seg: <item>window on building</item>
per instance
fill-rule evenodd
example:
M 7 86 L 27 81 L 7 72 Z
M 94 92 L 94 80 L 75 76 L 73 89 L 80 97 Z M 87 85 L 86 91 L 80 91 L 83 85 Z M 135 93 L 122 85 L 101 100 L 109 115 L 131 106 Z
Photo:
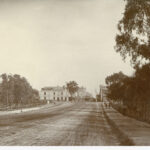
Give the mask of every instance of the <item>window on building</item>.
M 46 100 L 46 97 L 44 97 L 44 100 Z
M 63 100 L 63 97 L 61 97 L 61 100 Z
M 55 100 L 55 97 L 52 98 Z
M 46 92 L 44 92 L 44 95 L 46 95 Z
M 55 91 L 53 94 L 55 95 Z

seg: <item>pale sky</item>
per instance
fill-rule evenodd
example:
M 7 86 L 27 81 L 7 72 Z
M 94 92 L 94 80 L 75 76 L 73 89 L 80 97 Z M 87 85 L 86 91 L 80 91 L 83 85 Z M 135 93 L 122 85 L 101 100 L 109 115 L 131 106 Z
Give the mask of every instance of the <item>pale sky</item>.
M 0 0 L 0 53 L 1 51 L 0 60 L 0 73 L 6 73 L 19 74 L 27 78 L 31 85 L 39 90 L 45 86 L 51 86 L 64 85 L 67 81 L 74 80 L 81 86 L 85 86 L 89 92 L 95 93 L 94 92 L 99 90 L 99 85 L 105 83 L 105 77 L 113 73 L 121 71 L 128 75 L 133 72 L 129 62 L 124 63 L 120 55 L 114 51 L 115 42 L 115 38 L 117 31 L 117 26 L 118 22 L 121 18 L 124 11 L 125 4 L 123 0 Z

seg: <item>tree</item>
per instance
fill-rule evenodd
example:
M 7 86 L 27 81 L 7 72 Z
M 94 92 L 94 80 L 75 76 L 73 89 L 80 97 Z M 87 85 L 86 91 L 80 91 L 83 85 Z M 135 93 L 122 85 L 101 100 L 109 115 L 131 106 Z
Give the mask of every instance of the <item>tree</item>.
M 150 62 L 150 1 L 148 0 L 126 0 L 127 3 L 126 4 L 123 18 L 120 21 L 118 25 L 119 34 L 116 37 L 116 51 L 120 53 L 124 60 L 128 56 L 132 57 L 131 58 L 131 63 L 134 67 L 145 64 Z
M 14 79 L 12 75 L 8 75 L 8 96 L 9 106 L 11 107 L 13 104 L 15 99 L 13 98 L 15 98 L 14 95 L 14 87 L 15 83 Z
M 14 102 L 17 106 L 21 101 L 22 99 L 22 95 L 23 89 L 21 83 L 22 85 L 20 75 L 15 74 L 13 77 L 15 82 L 14 87 L 14 94 L 15 100 L 14 98 Z
M 130 59 L 130 61 L 133 66 L 135 70 L 133 76 L 125 76 L 120 73 L 114 74 L 106 78 L 106 83 L 108 87 L 109 92 L 108 93 L 108 97 L 110 97 L 110 99 L 122 101 L 124 107 L 125 105 L 128 110 L 128 114 L 135 117 L 140 116 L 140 119 L 149 119 L 149 113 L 150 99 L 149 101 L 150 93 L 150 78 L 149 80 L 150 74 L 150 1 L 148 0 L 125 0 L 126 2 L 125 10 L 123 16 L 123 18 L 119 21 L 118 26 L 119 33 L 117 34 L 116 39 L 116 44 L 115 48 L 116 52 L 120 53 L 124 61 L 128 56 Z
M 32 88 L 32 87 L 26 79 L 27 78 L 22 77 L 19 75 L 16 74 L 14 75 L 1 74 L 2 82 L 0 86 L 0 102 L 3 104 L 11 106 L 14 104 L 17 106 L 20 104 L 30 104 L 36 102 L 39 97 L 39 95 L 38 91 Z
M 123 101 L 124 89 L 124 80 L 127 76 L 125 75 L 121 72 L 117 73 L 115 73 L 107 77 L 106 77 L 105 81 L 107 85 L 108 90 L 107 97 L 112 100 L 119 102 L 122 102 Z
M 110 85 L 115 83 L 119 83 L 120 81 L 126 77 L 126 75 L 125 75 L 120 71 L 119 73 L 115 73 L 107 77 L 106 77 L 105 81 L 107 85 Z
M 106 78 L 106 82 L 108 89 L 108 98 L 109 98 L 114 101 L 121 102 L 122 102 L 122 110 L 128 110 L 128 115 L 135 117 L 139 119 L 148 120 L 149 118 L 149 113 L 150 99 L 149 101 L 150 93 L 150 69 L 150 64 L 145 64 L 147 65 L 143 65 L 143 67 L 137 67 L 136 71 L 135 72 L 132 76 L 121 75 L 120 73 L 116 73 Z
M 39 91 L 35 89 L 33 89 L 32 92 L 33 96 L 33 100 L 37 101 L 38 99 L 39 101 Z
M 4 104 L 8 105 L 8 87 L 9 89 L 8 82 L 8 78 L 7 74 L 2 74 L 1 76 L 2 80 L 1 87 L 1 102 Z
M 99 101 L 101 101 L 101 95 L 99 94 L 96 95 L 96 100 Z
M 79 88 L 78 85 L 75 81 L 71 81 L 66 84 L 66 85 L 69 92 L 71 96 L 71 99 L 73 99 L 73 94 L 78 91 Z

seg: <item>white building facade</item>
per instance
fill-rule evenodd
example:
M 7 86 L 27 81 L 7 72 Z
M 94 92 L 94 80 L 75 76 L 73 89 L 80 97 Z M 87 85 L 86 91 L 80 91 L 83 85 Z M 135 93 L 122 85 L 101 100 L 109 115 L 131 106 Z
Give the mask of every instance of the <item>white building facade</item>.
M 106 102 L 107 100 L 107 96 L 108 90 L 106 86 L 100 85 L 100 93 L 99 93 L 101 97 L 101 101 L 102 101 Z
M 59 86 L 55 87 L 45 87 L 41 89 L 40 94 L 40 100 L 45 100 L 49 102 L 50 101 L 69 101 L 69 99 L 70 95 L 68 90 L 64 87 L 60 87 Z

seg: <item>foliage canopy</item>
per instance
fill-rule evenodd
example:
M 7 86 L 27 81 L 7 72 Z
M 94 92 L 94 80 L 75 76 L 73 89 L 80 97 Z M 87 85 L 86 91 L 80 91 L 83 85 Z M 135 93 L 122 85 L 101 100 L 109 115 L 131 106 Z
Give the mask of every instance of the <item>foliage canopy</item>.
M 146 62 L 149 62 L 150 60 L 150 1 L 148 0 L 126 0 L 127 3 L 126 4 L 124 13 L 123 17 L 119 22 L 118 27 L 119 33 L 116 37 L 116 47 L 115 45 L 116 52 L 119 52 L 123 58 L 125 60 L 127 56 L 130 56 L 131 58 L 131 64 L 133 64 L 133 66 L 138 66 Z

